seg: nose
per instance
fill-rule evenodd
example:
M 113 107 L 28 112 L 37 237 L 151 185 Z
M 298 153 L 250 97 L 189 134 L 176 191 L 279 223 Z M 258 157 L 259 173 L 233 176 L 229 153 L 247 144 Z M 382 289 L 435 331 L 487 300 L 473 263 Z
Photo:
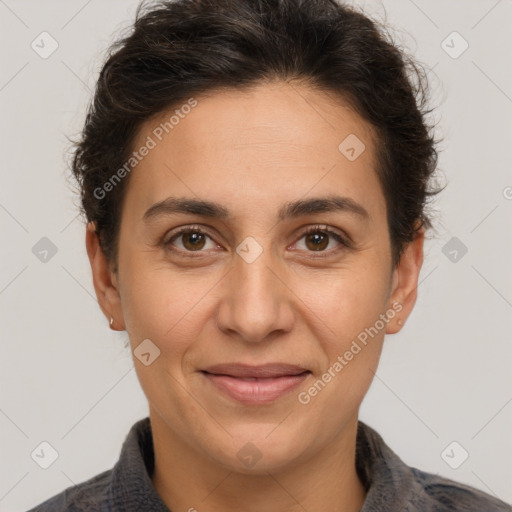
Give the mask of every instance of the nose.
M 226 334 L 237 337 L 251 343 L 264 341 L 291 331 L 294 320 L 294 313 L 292 304 L 293 296 L 290 286 L 282 276 L 286 273 L 282 270 L 278 271 L 279 265 L 272 261 L 271 250 L 264 250 L 256 260 L 249 263 L 237 254 L 235 256 L 234 266 L 224 279 L 222 285 L 222 293 L 219 305 L 216 312 L 218 328 Z

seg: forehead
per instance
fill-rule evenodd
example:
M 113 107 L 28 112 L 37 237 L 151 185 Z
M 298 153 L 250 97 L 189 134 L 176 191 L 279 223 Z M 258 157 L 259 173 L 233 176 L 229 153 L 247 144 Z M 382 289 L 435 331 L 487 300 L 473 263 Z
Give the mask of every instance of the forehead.
M 278 82 L 256 86 L 246 90 L 220 90 L 197 96 L 160 114 L 142 124 L 133 146 L 134 151 L 150 142 L 152 148 L 131 172 L 126 201 L 131 204 L 130 210 L 139 212 L 170 195 L 207 198 L 213 201 L 229 203 L 245 211 L 269 204 L 295 200 L 300 196 L 335 193 L 374 203 L 378 207 L 383 200 L 375 168 L 374 131 L 344 99 L 306 86 Z

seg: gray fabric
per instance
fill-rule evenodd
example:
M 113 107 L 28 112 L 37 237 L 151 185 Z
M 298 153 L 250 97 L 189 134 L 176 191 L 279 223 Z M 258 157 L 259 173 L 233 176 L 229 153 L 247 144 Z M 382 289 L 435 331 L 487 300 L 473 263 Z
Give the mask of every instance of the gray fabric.
M 357 471 L 367 490 L 367 497 L 360 512 L 441 512 L 449 511 L 470 512 L 512 512 L 511 506 L 489 495 L 471 487 L 407 466 L 384 442 L 379 434 L 363 422 L 358 423 L 356 462 Z M 123 444 L 119 460 L 112 469 L 101 473 L 86 481 L 66 489 L 27 512 L 93 511 L 98 512 L 170 512 L 153 487 L 151 479 L 154 466 L 153 442 L 149 416 L 133 424 Z

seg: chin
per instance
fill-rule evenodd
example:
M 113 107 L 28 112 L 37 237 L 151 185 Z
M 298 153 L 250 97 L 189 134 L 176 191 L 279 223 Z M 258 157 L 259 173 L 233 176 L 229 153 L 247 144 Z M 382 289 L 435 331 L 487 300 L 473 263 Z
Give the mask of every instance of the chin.
M 244 474 L 256 475 L 260 474 L 265 475 L 269 472 L 275 472 L 283 469 L 290 465 L 295 465 L 302 448 L 301 444 L 305 443 L 303 448 L 307 449 L 308 441 L 302 436 L 298 440 L 289 430 L 284 428 L 278 433 L 279 426 L 266 424 L 252 429 L 250 425 L 244 425 L 242 433 L 234 434 L 231 428 L 232 437 L 222 439 L 212 453 L 212 444 L 209 448 L 210 455 L 229 470 Z

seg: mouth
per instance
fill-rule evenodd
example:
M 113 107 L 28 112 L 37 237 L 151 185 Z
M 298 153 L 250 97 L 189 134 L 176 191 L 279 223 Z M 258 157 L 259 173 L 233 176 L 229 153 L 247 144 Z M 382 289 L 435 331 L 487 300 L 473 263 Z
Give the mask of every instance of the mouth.
M 301 366 L 279 363 L 273 363 L 257 366 L 253 366 L 236 363 L 229 363 L 209 367 L 200 371 L 218 392 L 219 391 L 237 401 L 246 404 L 262 404 L 272 402 L 289 393 L 306 379 L 313 372 Z

